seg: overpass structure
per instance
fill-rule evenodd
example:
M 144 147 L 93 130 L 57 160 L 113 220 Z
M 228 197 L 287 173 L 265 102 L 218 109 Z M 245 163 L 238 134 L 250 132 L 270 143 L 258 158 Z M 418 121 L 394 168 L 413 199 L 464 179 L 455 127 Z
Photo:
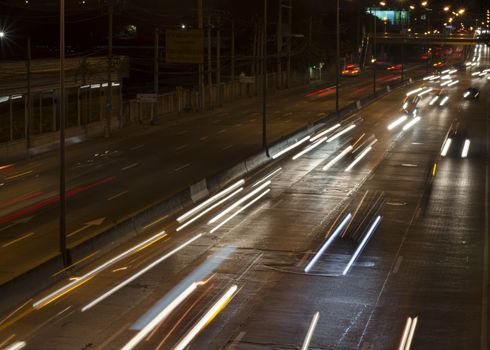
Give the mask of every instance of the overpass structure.
M 484 37 L 482 36 L 478 37 L 472 34 L 452 34 L 448 35 L 442 34 L 428 34 L 428 35 L 421 33 L 405 34 L 383 33 L 375 36 L 376 42 L 378 44 L 401 44 L 424 45 L 463 45 L 486 44 L 490 44 L 490 37 Z

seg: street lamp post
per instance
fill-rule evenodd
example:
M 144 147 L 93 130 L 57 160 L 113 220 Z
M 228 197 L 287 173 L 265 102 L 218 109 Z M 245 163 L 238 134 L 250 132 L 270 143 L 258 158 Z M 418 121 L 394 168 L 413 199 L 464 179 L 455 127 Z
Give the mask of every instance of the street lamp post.
M 65 184 L 66 179 L 65 158 L 65 70 L 65 0 L 60 0 L 60 103 L 59 101 L 60 109 L 60 177 L 59 182 L 60 208 L 59 247 L 63 262 L 64 267 L 69 266 L 69 262 L 66 245 L 66 207 Z
M 336 113 L 340 112 L 339 111 L 339 102 L 340 68 L 340 15 L 340 0 L 337 0 L 336 7 Z
M 264 0 L 263 29 L 262 51 L 261 63 L 262 79 L 262 146 L 266 152 L 267 156 L 269 156 L 267 144 L 267 108 L 266 104 L 267 84 L 267 25 L 267 0 Z

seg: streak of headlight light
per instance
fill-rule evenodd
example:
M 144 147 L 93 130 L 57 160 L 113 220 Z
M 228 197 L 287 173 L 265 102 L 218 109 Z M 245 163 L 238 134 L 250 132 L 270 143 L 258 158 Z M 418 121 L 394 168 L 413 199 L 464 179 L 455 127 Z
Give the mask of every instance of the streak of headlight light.
M 443 86 L 445 86 L 451 83 L 453 81 L 450 80 L 448 80 L 440 84 L 441 88 Z
M 484 69 L 483 72 L 486 73 L 490 72 L 490 69 Z
M 293 160 L 295 160 L 317 147 L 322 143 L 327 140 L 328 137 L 324 137 L 307 147 L 303 150 L 292 157 Z
M 211 224 L 215 222 L 241 204 L 256 194 L 261 191 L 270 184 L 272 184 L 270 180 L 260 186 L 256 188 L 256 189 L 245 196 L 227 208 L 225 209 L 208 221 L 208 224 Z
M 407 119 L 407 116 L 402 116 L 388 125 L 387 129 L 390 130 L 391 130 L 396 127 Z
M 444 75 L 440 77 L 441 79 L 442 80 L 446 80 L 451 79 L 451 75 L 447 74 L 449 75 Z
M 482 72 L 480 71 L 476 71 L 478 72 L 474 72 L 470 75 L 475 76 L 476 76 L 480 74 Z
M 416 89 L 411 91 L 407 93 L 406 92 L 406 96 L 409 96 L 419 92 L 423 90 L 423 88 L 418 88 Z
M 468 139 L 466 139 L 464 143 L 463 149 L 461 155 L 462 158 L 466 158 L 467 157 L 470 145 L 470 140 Z
M 473 63 L 469 62 L 466 62 L 465 65 L 467 66 L 469 66 Z
M 65 294 L 96 274 L 114 264 L 120 260 L 138 250 L 148 244 L 158 239 L 160 239 L 166 236 L 165 231 L 162 231 L 157 234 L 153 236 L 107 261 L 101 265 L 81 276 L 77 279 L 56 290 L 45 297 L 39 300 L 33 304 L 33 308 L 39 309 L 43 307 L 62 295 Z
M 325 165 L 322 169 L 323 171 L 327 170 L 332 166 L 338 161 L 348 154 L 353 148 L 350 144 L 346 149 L 345 149 L 339 154 Z
M 449 84 L 448 83 L 448 87 L 454 86 L 455 85 L 459 83 L 459 80 L 456 80 L 454 81 Z
M 415 117 L 417 116 L 417 109 L 415 108 L 412 113 L 414 118 Z
M 455 70 L 451 70 L 447 73 L 452 74 L 453 74 L 457 72 L 457 69 L 453 69 Z
M 155 317 L 128 342 L 121 350 L 130 350 L 137 346 L 140 342 L 172 312 L 176 308 L 191 294 L 197 289 L 198 283 L 194 282 L 187 288 Z
M 245 183 L 245 179 L 241 179 L 229 187 L 220 192 L 213 196 L 194 208 L 185 213 L 177 218 L 177 221 L 180 223 L 184 221 L 197 212 L 208 205 L 222 197 L 231 192 L 235 189 L 241 186 Z
M 468 95 L 469 97 L 470 91 L 469 93 L 468 91 L 464 93 L 463 97 L 466 98 Z
M 489 80 L 490 80 L 490 75 L 487 75 L 486 79 Z
M 429 88 L 425 90 L 420 92 L 418 95 L 420 97 L 432 91 L 433 89 L 434 88 Z
M 418 317 L 414 317 L 412 322 L 411 327 L 407 340 L 405 347 L 405 350 L 410 350 L 413 337 L 417 325 L 418 319 Z
M 441 101 L 439 104 L 440 106 L 444 106 L 447 101 L 448 101 L 449 97 L 450 96 L 445 96 Z
M 349 222 L 352 217 L 352 213 L 348 213 L 332 234 L 325 242 L 307 265 L 304 270 L 307 274 L 313 266 L 337 237 L 344 228 L 347 223 Z
M 231 194 L 213 205 L 197 215 L 180 226 L 176 229 L 177 232 L 181 230 L 209 212 L 210 211 L 215 208 L 227 201 L 243 190 L 243 186 Z
M 421 119 L 421 117 L 417 117 L 411 120 L 411 121 L 404 125 L 403 130 L 404 131 L 408 130 L 410 128 L 415 124 Z
M 297 147 L 306 141 L 310 139 L 310 136 L 307 136 L 302 139 L 298 141 L 292 145 L 279 152 L 272 156 L 273 159 L 275 159 L 286 153 L 291 150 Z
M 314 315 L 312 319 L 307 333 L 302 346 L 301 349 L 302 350 L 308 350 L 310 342 L 319 319 L 319 312 L 317 311 Z
M 403 109 L 406 109 L 408 106 L 408 102 L 405 102 L 402 106 Z
M 357 125 L 353 124 L 339 132 L 328 139 L 326 142 L 329 143 L 336 139 L 342 135 L 346 133 L 356 127 L 356 126 Z
M 252 185 L 251 187 L 254 187 L 259 184 L 270 178 L 276 174 L 278 172 L 282 170 L 282 169 L 280 166 L 279 168 L 275 170 L 271 173 L 261 179 Z
M 451 71 L 448 69 L 440 72 L 442 73 L 440 74 L 445 74 Z
M 365 157 L 368 152 L 371 151 L 372 147 L 370 146 L 364 150 L 364 151 L 360 153 L 358 157 L 354 159 L 354 160 L 344 171 L 348 172 L 349 171 L 361 160 Z
M 102 301 L 119 290 L 139 277 L 157 265 L 170 257 L 198 239 L 203 236 L 202 234 L 198 234 L 184 243 L 153 262 L 130 277 L 95 299 L 91 302 L 84 306 L 81 310 L 83 312 L 88 310 Z
M 22 349 L 27 345 L 25 341 L 18 341 L 3 349 L 6 350 L 18 350 Z
M 439 96 L 435 96 L 429 103 L 429 105 L 433 105 L 439 98 Z
M 434 76 L 435 75 L 429 75 L 431 76 L 427 76 L 422 79 L 424 80 L 432 80 Z
M 406 342 L 407 342 L 407 338 L 411 329 L 412 322 L 412 318 L 410 317 L 408 317 L 406 322 L 402 336 L 398 350 L 405 350 Z
M 478 64 L 475 62 L 474 62 L 470 65 L 475 66 Z
M 347 265 L 342 274 L 346 275 L 350 269 L 352 265 L 358 257 L 361 252 L 374 232 L 377 226 L 381 220 L 381 216 L 378 215 L 374 222 L 373 223 L 370 227 L 366 235 L 356 250 L 354 254 Z
M 319 138 L 332 131 L 336 129 L 341 126 L 341 124 L 337 124 L 329 128 L 328 129 L 323 131 L 316 135 L 311 138 L 310 137 L 310 142 L 313 142 Z
M 483 73 L 481 73 L 477 76 L 480 76 L 481 77 L 486 75 L 488 73 L 481 72 Z
M 237 285 L 232 285 L 220 298 L 201 318 L 194 326 L 184 337 L 173 349 L 176 350 L 184 350 L 191 343 L 194 338 L 216 315 L 218 313 L 223 309 L 230 300 L 235 292 L 237 291 Z
M 441 156 L 445 157 L 446 156 L 451 144 L 452 140 L 453 139 L 449 138 L 445 141 L 443 148 L 441 152 Z
M 268 189 L 262 193 L 244 206 L 234 213 L 211 230 L 210 233 L 212 233 L 221 227 L 232 219 L 241 212 L 243 211 L 256 202 L 261 198 L 267 194 L 269 191 L 270 193 L 270 189 Z

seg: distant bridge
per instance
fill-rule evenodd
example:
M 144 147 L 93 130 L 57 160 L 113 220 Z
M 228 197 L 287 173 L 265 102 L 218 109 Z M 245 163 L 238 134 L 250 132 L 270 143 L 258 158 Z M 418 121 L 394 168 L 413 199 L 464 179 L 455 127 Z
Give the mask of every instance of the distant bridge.
M 423 45 L 461 45 L 490 44 L 490 37 L 487 35 L 477 37 L 471 34 L 452 34 L 448 35 L 440 34 L 430 34 L 428 35 L 416 33 L 412 34 L 401 34 L 387 33 L 385 34 L 379 34 L 375 36 L 376 42 L 379 44 L 400 44 Z

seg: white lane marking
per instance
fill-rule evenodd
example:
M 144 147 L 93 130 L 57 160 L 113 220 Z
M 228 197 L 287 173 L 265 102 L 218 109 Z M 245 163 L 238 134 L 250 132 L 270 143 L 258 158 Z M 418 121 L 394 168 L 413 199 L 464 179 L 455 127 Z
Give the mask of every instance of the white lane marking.
M 402 163 L 401 166 L 406 167 L 418 167 L 418 166 L 417 164 L 407 163 Z
M 186 164 L 174 169 L 175 172 L 177 172 L 191 165 L 189 164 L 191 163 L 188 163 Z
M 393 269 L 393 273 L 395 274 L 398 273 L 401 263 L 403 259 L 403 256 L 399 256 L 397 259 L 396 263 Z
M 187 145 L 189 144 L 186 144 L 179 146 L 175 149 L 177 150 L 181 150 L 189 146 Z
M 124 195 L 124 194 L 128 193 L 128 190 L 124 191 L 123 191 L 119 193 L 108 198 L 106 199 L 109 201 L 117 198 Z
M 413 145 L 423 145 L 423 143 L 421 142 L 412 142 Z
M 170 215 L 165 215 L 148 224 L 143 227 L 143 229 L 146 229 L 162 221 L 168 217 Z
M 106 218 L 104 217 L 100 217 L 102 218 L 95 219 L 85 223 L 84 226 L 83 226 L 77 230 L 67 235 L 67 237 L 70 237 L 92 226 L 99 226 L 104 222 Z
M 288 112 L 283 115 L 285 117 L 292 115 L 292 112 Z
M 134 163 L 132 164 L 131 164 L 127 166 L 122 168 L 121 170 L 124 171 L 130 169 L 139 165 L 139 163 Z
M 233 144 L 232 144 L 230 145 L 229 145 L 221 149 L 223 150 L 220 151 L 224 151 L 229 149 L 233 147 Z
M 404 206 L 408 203 L 404 202 L 392 202 L 388 201 L 387 203 L 386 201 L 386 205 L 395 206 Z
M 206 136 L 201 137 L 199 140 L 202 141 L 206 140 L 209 138 Z
M 311 254 L 312 253 L 311 250 L 308 250 L 303 256 L 300 260 L 296 265 L 298 267 L 304 265 L 304 264 L 308 258 Z
M 217 132 L 219 133 L 225 133 L 226 131 L 226 129 L 222 129 Z
M 145 146 L 142 144 L 140 145 L 138 145 L 131 148 L 129 149 L 133 151 L 141 148 Z
M 244 337 L 246 334 L 246 332 L 244 331 L 242 331 L 235 337 L 231 343 L 225 350 L 233 350 L 240 342 Z
M 5 178 L 5 180 L 11 180 L 16 178 L 19 177 L 26 175 L 27 175 L 33 172 L 34 171 L 30 170 L 25 172 L 24 172 L 14 175 L 10 176 Z
M 22 240 L 35 234 L 33 233 L 35 232 L 31 232 L 27 234 L 18 238 L 8 242 L 2 245 L 2 248 L 5 248 Z

